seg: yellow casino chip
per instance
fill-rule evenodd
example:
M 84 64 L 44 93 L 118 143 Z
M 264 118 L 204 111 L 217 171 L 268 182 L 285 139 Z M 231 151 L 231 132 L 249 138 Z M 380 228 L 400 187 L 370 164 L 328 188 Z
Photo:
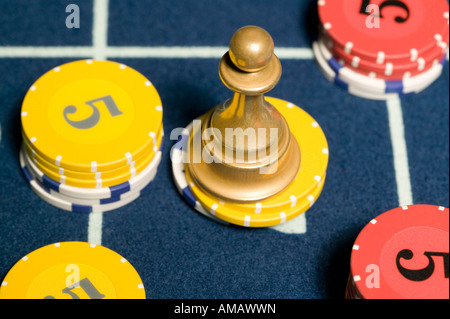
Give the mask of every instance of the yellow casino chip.
M 84 180 L 96 179 L 101 178 L 103 179 L 116 177 L 130 170 L 130 168 L 136 167 L 140 162 L 144 161 L 144 159 L 153 154 L 160 148 L 164 134 L 163 126 L 159 131 L 159 132 L 151 134 L 153 141 L 151 148 L 142 153 L 140 157 L 130 160 L 126 165 L 112 170 L 92 172 L 80 172 L 62 168 L 58 162 L 50 163 L 33 150 L 32 147 L 23 135 L 23 145 L 27 154 L 39 167 L 43 166 L 45 169 L 57 174 L 63 176 Z
M 147 152 L 142 156 L 123 168 L 118 168 L 111 171 L 94 173 L 80 172 L 76 172 L 60 169 L 57 173 L 47 167 L 52 164 L 38 160 L 38 155 L 30 151 L 29 146 L 25 143 L 24 149 L 30 160 L 32 160 L 38 169 L 51 179 L 62 184 L 84 188 L 93 188 L 110 187 L 118 185 L 131 179 L 143 171 L 150 163 L 154 158 L 155 154 L 159 149 L 162 139 L 162 135 L 158 135 L 155 147 Z
M 0 299 L 145 299 L 146 295 L 141 278 L 132 265 L 124 258 L 115 252 L 105 247 L 84 242 L 62 242 L 46 246 L 32 252 L 16 263 L 7 275 L 2 283 L 0 291 Z
M 159 132 L 162 125 L 162 104 L 157 91 L 151 82 L 139 72 L 123 64 L 109 61 L 82 60 L 65 64 L 52 69 L 37 80 L 29 89 L 23 102 L 21 115 L 23 132 L 27 141 L 38 154 L 50 163 L 58 162 L 62 168 L 82 172 L 108 171 L 125 165 L 131 159 L 138 158 L 142 153 L 151 148 L 153 140 L 150 132 Z
M 212 215 L 224 221 L 237 225 L 247 227 L 267 227 L 281 224 L 293 219 L 311 208 L 319 197 L 323 189 L 325 181 L 325 177 L 321 179 L 321 182 L 306 196 L 296 200 L 295 204 L 287 208 L 285 207 L 266 209 L 262 203 L 243 204 L 241 205 L 224 201 L 209 194 L 199 186 L 193 183 L 192 177 L 187 169 L 186 172 L 186 178 L 195 197 L 205 209 Z M 247 208 L 247 211 L 241 208 Z
M 67 185 L 81 188 L 92 189 L 106 187 L 112 187 L 123 183 L 138 175 L 150 164 L 154 157 L 156 152 L 152 150 L 150 154 L 146 155 L 137 163 L 131 167 L 129 165 L 127 170 L 118 174 L 115 176 L 110 178 L 99 175 L 97 178 L 85 179 L 80 179 L 59 174 L 60 173 L 55 173 L 31 158 L 29 158 L 44 175 L 56 182 Z M 29 157 L 29 155 L 24 147 L 24 152 L 26 152 Z

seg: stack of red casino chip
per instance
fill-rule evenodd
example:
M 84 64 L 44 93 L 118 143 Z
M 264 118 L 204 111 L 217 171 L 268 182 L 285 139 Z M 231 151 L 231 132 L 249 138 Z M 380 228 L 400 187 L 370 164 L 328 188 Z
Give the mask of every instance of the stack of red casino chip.
M 397 1 L 375 0 L 318 0 L 318 9 L 321 24 L 318 41 L 314 43 L 314 53 L 321 69 L 327 78 L 353 94 L 364 98 L 384 100 L 398 94 L 412 94 L 420 92 L 427 88 L 441 75 L 448 51 L 449 41 L 449 6 L 447 0 L 435 0 L 431 2 L 426 0 L 401 0 Z

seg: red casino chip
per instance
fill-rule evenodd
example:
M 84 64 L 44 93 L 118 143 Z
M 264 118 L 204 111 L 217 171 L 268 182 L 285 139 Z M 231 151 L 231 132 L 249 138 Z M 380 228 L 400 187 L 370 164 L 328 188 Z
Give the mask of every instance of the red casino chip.
M 427 205 L 412 205 L 397 208 L 384 213 L 374 219 L 364 227 L 354 243 L 351 256 L 351 272 L 346 293 L 347 298 L 382 299 L 449 299 L 449 208 Z
M 407 63 L 413 61 L 418 57 L 426 55 L 426 52 L 440 46 L 447 40 L 449 16 L 447 0 L 433 0 L 431 5 L 429 0 L 397 0 L 393 1 L 381 0 L 318 0 L 319 15 L 323 26 L 335 43 L 340 46 L 349 54 L 381 64 L 392 62 Z
M 442 60 L 447 55 L 447 47 L 445 44 L 445 48 L 435 48 L 426 52 L 424 56 L 417 57 L 416 61 L 410 61 L 407 63 L 390 63 L 381 64 L 368 60 L 361 59 L 360 57 L 354 56 L 345 52 L 341 47 L 336 46 L 329 49 L 333 52 L 333 56 L 340 61 L 346 66 L 359 73 L 367 75 L 374 74 L 376 78 L 379 78 L 389 80 L 401 80 L 406 76 L 415 76 L 427 71 Z

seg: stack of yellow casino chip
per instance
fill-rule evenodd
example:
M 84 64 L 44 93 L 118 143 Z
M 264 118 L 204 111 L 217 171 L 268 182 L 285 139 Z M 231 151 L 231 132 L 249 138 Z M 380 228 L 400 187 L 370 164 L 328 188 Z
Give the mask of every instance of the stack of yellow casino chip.
M 164 133 L 162 123 L 162 103 L 157 91 L 151 82 L 139 72 L 126 65 L 110 61 L 80 60 L 59 66 L 46 73 L 31 86 L 25 97 L 21 111 L 23 144 L 20 154 L 21 166 L 32 188 L 38 196 L 47 202 L 61 209 L 77 212 L 104 212 L 119 208 L 138 198 L 143 190 L 154 178 L 161 159 L 160 149 Z
M 222 223 L 248 227 L 265 227 L 278 225 L 291 220 L 310 209 L 315 203 L 321 194 L 325 181 L 329 158 L 329 151 L 327 139 L 322 129 L 316 120 L 304 110 L 290 102 L 272 97 L 266 97 L 267 101 L 273 105 L 285 118 L 288 123 L 294 138 L 296 139 L 300 149 L 301 157 L 300 167 L 294 180 L 283 190 L 273 196 L 257 202 L 241 203 L 231 202 L 210 193 L 195 181 L 189 168 L 190 151 L 195 151 L 189 147 L 192 139 L 201 135 L 199 131 L 201 127 L 192 123 L 183 131 L 179 140 L 172 150 L 172 170 L 177 189 L 187 202 L 200 213 Z

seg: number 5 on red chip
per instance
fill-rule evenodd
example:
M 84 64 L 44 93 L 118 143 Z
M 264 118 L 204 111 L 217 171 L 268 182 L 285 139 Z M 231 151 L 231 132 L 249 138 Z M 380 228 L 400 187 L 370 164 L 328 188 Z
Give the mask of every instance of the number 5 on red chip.
M 384 299 L 449 299 L 449 209 L 443 207 L 428 205 L 412 205 L 401 207 L 385 212 L 368 223 L 358 236 L 353 246 L 351 256 L 351 272 L 345 298 Z

